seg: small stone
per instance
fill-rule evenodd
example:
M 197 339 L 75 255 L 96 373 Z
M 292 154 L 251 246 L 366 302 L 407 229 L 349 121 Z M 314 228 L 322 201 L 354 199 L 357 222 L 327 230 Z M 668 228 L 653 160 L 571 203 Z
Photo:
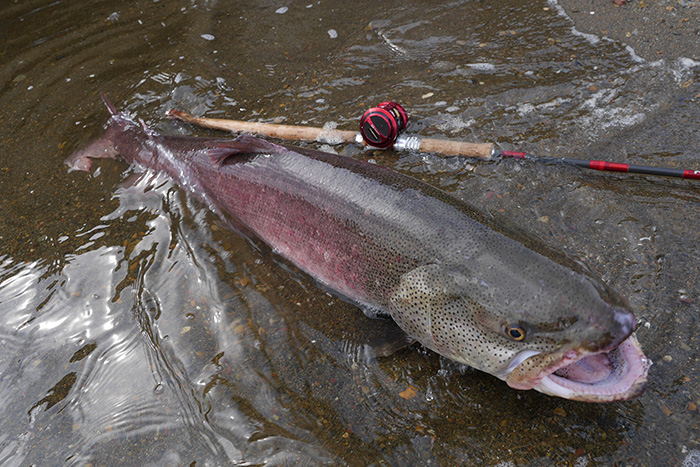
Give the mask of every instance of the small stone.
M 672 362 L 672 356 L 668 355 L 666 355 L 661 359 L 665 362 L 668 363 Z
M 559 407 L 555 409 L 554 410 L 553 412 L 557 415 L 561 417 L 566 417 L 567 413 L 566 412 L 563 408 Z
M 427 93 L 421 96 L 423 100 L 424 99 L 427 99 L 435 95 L 434 94 L 433 92 L 432 92 L 428 92 L 430 93 Z
M 691 411 L 695 411 L 697 410 L 697 406 L 694 402 L 690 402 L 688 405 L 688 410 Z
M 661 405 L 660 408 L 664 415 L 669 416 L 671 416 L 673 413 L 671 409 L 665 405 Z

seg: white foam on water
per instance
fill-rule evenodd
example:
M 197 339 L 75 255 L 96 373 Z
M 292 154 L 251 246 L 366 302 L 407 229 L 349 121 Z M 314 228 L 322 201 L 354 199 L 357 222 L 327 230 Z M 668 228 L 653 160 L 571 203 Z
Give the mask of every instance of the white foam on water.
M 551 101 L 539 104 L 525 103 L 521 103 L 516 106 L 516 111 L 520 117 L 524 117 L 530 114 L 535 113 L 542 113 L 551 110 L 555 108 L 571 101 L 571 99 L 567 98 L 562 98 L 558 97 Z
M 680 57 L 676 60 L 680 68 L 684 71 L 700 66 L 700 62 L 694 60 L 689 58 L 684 57 Z
M 644 63 L 645 61 L 643 58 L 636 54 L 636 53 L 632 47 L 628 45 L 625 45 L 625 48 L 631 56 L 632 60 L 638 63 Z
M 323 127 L 323 131 L 320 133 L 316 139 L 318 142 L 325 143 L 331 145 L 337 145 L 345 142 L 342 136 L 337 130 L 338 123 L 330 121 L 325 123 Z M 336 152 L 334 151 L 328 151 L 331 152 Z
M 596 108 L 592 110 L 592 117 L 584 120 L 591 126 L 595 128 L 598 132 L 607 130 L 611 128 L 620 128 L 632 126 L 642 122 L 646 116 L 644 112 L 635 113 L 631 113 L 625 108 Z
M 590 44 L 594 45 L 600 42 L 601 38 L 596 35 L 582 32 L 577 30 L 573 25 L 571 29 L 572 34 L 580 36 L 586 39 Z M 562 6 L 558 4 L 557 0 L 548 0 L 549 6 L 553 8 L 557 11 L 558 15 L 568 19 L 572 24 L 574 23 L 572 19 L 566 12 Z
M 623 128 L 632 126 L 640 123 L 646 118 L 647 114 L 657 108 L 658 104 L 642 106 L 640 101 L 636 99 L 622 106 L 616 107 L 616 100 L 619 95 L 619 89 L 604 89 L 596 92 L 582 103 L 579 107 L 588 113 L 580 119 L 581 124 L 586 130 L 591 140 L 596 140 L 601 133 L 613 128 Z
M 557 0 L 548 0 L 548 5 L 556 10 L 559 16 L 561 16 L 567 19 L 572 23 L 571 30 L 572 34 L 583 38 L 593 45 L 597 44 L 602 40 L 613 42 L 611 39 L 604 37 L 602 38 L 594 34 L 581 32 L 575 28 L 573 19 L 568 15 L 562 6 L 558 4 Z M 625 48 L 630 54 L 633 61 L 640 63 L 646 62 L 645 60 L 637 54 L 631 46 L 626 45 Z
M 700 467 L 700 450 L 691 450 L 686 457 L 683 462 L 682 467 Z
M 333 154 L 338 154 L 337 150 L 332 146 L 328 144 L 324 144 L 319 147 L 319 150 L 325 152 Z M 324 256 L 325 258 L 325 253 Z
M 675 79 L 678 84 L 681 84 L 691 77 L 691 75 L 694 71 L 694 69 L 700 66 L 700 62 L 694 60 L 689 58 L 683 57 L 678 57 L 673 63 L 670 67 Z
M 496 70 L 496 66 L 490 63 L 470 63 L 465 65 L 468 67 L 476 70 L 483 71 L 492 71 Z
M 441 119 L 442 121 L 436 125 L 436 128 L 442 131 L 449 131 L 456 132 L 465 128 L 469 128 L 477 122 L 473 119 L 465 120 L 458 116 L 447 116 L 443 115 Z

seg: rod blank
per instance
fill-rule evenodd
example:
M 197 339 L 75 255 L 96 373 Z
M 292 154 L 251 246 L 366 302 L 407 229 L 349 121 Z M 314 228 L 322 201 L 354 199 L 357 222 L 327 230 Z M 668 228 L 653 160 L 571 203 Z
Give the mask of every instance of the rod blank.
M 594 170 L 630 173 L 634 173 L 700 180 L 700 170 L 677 169 L 660 167 L 655 167 L 603 161 L 595 160 L 587 160 L 564 158 L 543 158 L 523 152 L 511 151 L 501 151 L 501 156 L 508 157 L 549 162 L 559 161 L 563 163 Z

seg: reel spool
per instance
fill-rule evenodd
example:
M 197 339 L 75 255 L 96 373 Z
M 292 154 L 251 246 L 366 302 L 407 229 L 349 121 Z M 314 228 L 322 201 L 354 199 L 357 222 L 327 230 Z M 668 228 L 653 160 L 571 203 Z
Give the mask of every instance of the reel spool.
M 360 120 L 360 133 L 365 144 L 378 148 L 386 149 L 392 146 L 396 141 L 399 132 L 406 128 L 408 121 L 408 116 L 404 108 L 398 103 L 391 101 L 387 101 L 367 110 L 362 116 Z

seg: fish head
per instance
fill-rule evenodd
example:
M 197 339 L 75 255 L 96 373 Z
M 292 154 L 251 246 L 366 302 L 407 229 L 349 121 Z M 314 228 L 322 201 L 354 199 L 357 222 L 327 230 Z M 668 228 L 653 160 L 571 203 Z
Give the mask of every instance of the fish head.
M 643 391 L 650 362 L 643 354 L 634 335 L 635 319 L 629 304 L 617 294 L 585 273 L 562 269 L 555 279 L 545 282 L 537 274 L 500 277 L 501 281 L 508 281 L 508 286 L 494 287 L 499 277 L 486 274 L 477 275 L 463 267 L 431 264 L 416 268 L 403 276 L 391 300 L 392 316 L 407 333 L 426 346 L 446 357 L 464 363 L 505 380 L 510 387 L 523 390 L 532 389 L 551 395 L 580 401 L 605 402 L 634 398 Z

